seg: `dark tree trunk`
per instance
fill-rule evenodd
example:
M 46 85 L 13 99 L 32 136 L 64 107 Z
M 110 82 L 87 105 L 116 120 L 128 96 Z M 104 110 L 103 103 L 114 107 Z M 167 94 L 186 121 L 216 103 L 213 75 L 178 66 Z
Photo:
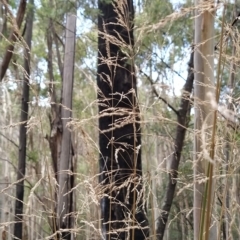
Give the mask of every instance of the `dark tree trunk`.
M 23 123 L 20 125 L 19 144 L 18 167 L 17 179 L 16 190 L 15 215 L 14 234 L 14 239 L 22 239 L 23 219 L 23 210 L 24 188 L 25 167 L 26 165 L 26 155 L 27 133 L 28 110 L 29 94 L 29 89 L 30 67 L 30 55 L 32 35 L 33 21 L 33 4 L 34 4 L 33 0 L 30 0 L 29 4 L 31 5 L 27 16 L 26 25 L 27 29 L 25 39 L 28 48 L 25 49 L 24 68 L 24 75 L 22 95 L 21 112 L 20 122 Z
M 141 153 L 140 118 L 136 95 L 136 81 L 134 65 L 134 50 L 133 27 L 134 9 L 132 0 L 122 1 L 113 1 L 113 4 L 99 0 L 98 4 L 100 12 L 98 20 L 98 74 L 97 79 L 98 87 L 99 115 L 99 126 L 100 134 L 99 138 L 100 152 L 100 157 L 99 161 L 100 169 L 100 176 L 99 180 L 103 188 L 104 194 L 101 199 L 102 231 L 105 239 L 125 239 L 129 236 L 131 240 L 135 239 L 138 240 L 145 239 L 149 236 L 148 221 L 145 214 L 143 203 L 142 174 Z M 126 21 L 121 23 L 120 19 Z M 120 4 L 123 8 L 118 8 Z
M 174 153 L 171 161 L 171 165 L 169 174 L 169 178 L 165 197 L 163 206 L 161 209 L 162 213 L 157 220 L 157 239 L 162 240 L 164 236 L 165 229 L 168 219 L 172 204 L 175 192 L 177 181 L 178 173 L 178 169 L 181 157 L 182 150 L 184 142 L 186 132 L 188 125 L 190 114 L 190 95 L 192 91 L 193 87 L 194 76 L 193 69 L 193 53 L 192 51 L 189 63 L 188 75 L 187 80 L 184 87 L 184 91 L 182 97 L 180 108 L 178 111 L 177 120 L 178 123 L 176 132 L 176 136 L 174 146 Z

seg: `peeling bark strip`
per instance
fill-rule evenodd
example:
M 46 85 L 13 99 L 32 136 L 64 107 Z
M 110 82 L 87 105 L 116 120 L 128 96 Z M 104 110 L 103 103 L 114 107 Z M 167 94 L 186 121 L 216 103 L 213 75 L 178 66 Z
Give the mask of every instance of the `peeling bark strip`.
M 99 127 L 100 133 L 99 137 L 100 153 L 99 166 L 100 164 L 100 176 L 99 181 L 103 188 L 103 194 L 101 198 L 102 231 L 105 239 L 117 239 L 121 240 L 130 239 L 142 240 L 147 238 L 149 234 L 148 224 L 143 205 L 143 200 L 142 177 L 140 124 L 139 111 L 136 96 L 136 79 L 133 58 L 134 54 L 133 49 L 134 44 L 133 31 L 133 24 L 134 12 L 132 0 L 121 0 L 109 2 L 105 0 L 99 0 L 98 5 L 100 12 L 98 19 L 98 71 L 97 79 L 98 87 L 99 115 Z M 104 112 L 110 115 L 101 116 Z
M 17 13 L 17 15 L 16 19 L 15 19 L 10 10 L 8 6 L 8 3 L 4 0 L 3 1 L 3 2 L 7 10 L 10 15 L 11 19 L 13 22 L 13 30 L 9 38 L 9 40 L 11 43 L 7 48 L 2 61 L 0 68 L 0 81 L 2 81 L 3 77 L 4 77 L 9 65 L 11 59 L 13 54 L 14 49 L 14 45 L 18 38 L 19 34 L 19 30 L 23 21 L 26 9 L 27 1 L 25 0 L 21 0 Z
M 192 91 L 193 87 L 194 76 L 193 69 L 193 57 L 194 53 L 192 51 L 189 63 L 188 74 L 187 80 L 184 87 L 184 90 L 181 101 L 180 108 L 178 111 L 178 115 L 177 121 L 178 123 L 176 132 L 176 136 L 174 146 L 174 153 L 172 156 L 169 177 L 166 193 L 161 215 L 157 218 L 157 239 L 162 240 L 164 236 L 164 233 L 174 196 L 177 182 L 178 173 L 178 169 L 181 157 L 182 150 L 184 142 L 186 132 L 188 125 L 188 121 L 190 114 L 190 95 Z
M 24 76 L 22 93 L 21 114 L 20 122 L 24 123 L 20 125 L 19 134 L 19 143 L 18 166 L 17 178 L 16 191 L 15 214 L 14 235 L 14 239 L 22 239 L 23 223 L 23 210 L 24 188 L 25 167 L 26 165 L 26 155 L 27 133 L 28 110 L 29 94 L 29 89 L 30 67 L 30 55 L 32 35 L 33 24 L 33 20 L 34 14 L 32 6 L 27 14 L 26 33 L 25 40 L 28 47 L 25 49 L 24 66 Z M 34 4 L 33 0 L 30 0 L 29 4 L 33 5 Z

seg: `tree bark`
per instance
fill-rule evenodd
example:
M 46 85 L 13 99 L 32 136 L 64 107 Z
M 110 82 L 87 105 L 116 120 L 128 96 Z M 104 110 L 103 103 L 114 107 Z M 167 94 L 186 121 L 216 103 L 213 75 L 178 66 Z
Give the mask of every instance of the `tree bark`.
M 72 94 L 73 90 L 74 70 L 75 51 L 76 19 L 76 15 L 71 13 L 67 14 L 66 33 L 66 39 L 64 59 L 63 79 L 62 94 L 62 108 L 61 112 L 62 124 L 63 128 L 62 133 L 61 152 L 60 156 L 59 175 L 58 174 L 59 182 L 58 209 L 57 209 L 59 221 L 58 226 L 62 229 L 71 229 L 71 216 L 69 215 L 73 206 L 72 200 L 72 193 L 73 192 L 69 193 L 73 186 L 73 177 L 71 176 L 73 168 L 73 157 L 74 153 L 72 148 L 71 133 L 67 125 L 69 122 L 72 115 Z M 64 232 L 62 238 L 71 240 L 71 236 L 70 232 Z
M 201 180 L 206 177 L 208 160 L 204 159 L 203 151 L 208 151 L 205 146 L 209 146 L 211 132 L 213 121 L 213 110 L 210 103 L 212 99 L 215 99 L 214 94 L 214 20 L 214 1 L 203 0 L 205 1 L 195 0 L 196 11 L 195 14 L 195 41 L 194 64 L 195 80 L 194 91 L 194 105 L 195 111 L 194 130 L 195 128 L 194 141 L 194 239 L 199 240 L 200 226 L 202 205 L 202 201 L 204 194 L 204 190 L 205 184 Z M 210 230 L 210 239 L 212 240 L 216 239 L 216 227 L 214 224 Z M 202 135 L 203 131 L 205 140 L 203 142 Z M 212 9 L 212 12 L 208 11 Z M 212 199 L 210 199 L 211 203 Z
M 57 100 L 57 96 L 56 92 L 55 81 L 53 71 L 53 51 L 52 47 L 53 43 L 53 38 L 52 34 L 53 28 L 53 23 L 52 19 L 49 19 L 49 23 L 48 27 L 47 38 L 48 53 L 47 58 L 48 67 L 49 81 L 49 91 L 51 98 L 51 115 L 49 116 L 51 131 L 50 136 L 46 136 L 47 140 L 48 140 L 51 153 L 52 163 L 55 176 L 58 182 L 57 175 L 57 174 L 59 167 L 60 150 L 61 146 L 62 131 L 61 110 L 61 106 L 57 103 L 59 103 L 59 100 Z
M 3 1 L 3 2 L 7 10 L 10 15 L 11 19 L 13 23 L 13 30 L 9 38 L 9 40 L 11 43 L 7 48 L 2 61 L 0 68 L 0 81 L 2 81 L 8 68 L 9 64 L 13 54 L 14 49 L 14 45 L 20 35 L 20 33 L 19 35 L 21 25 L 23 21 L 26 9 L 27 1 L 25 0 L 21 0 L 19 6 L 17 13 L 16 19 L 15 19 L 10 10 L 6 1 L 4 0 Z
M 33 8 L 34 1 L 30 0 L 29 4 L 31 5 L 28 12 L 27 16 L 27 20 L 26 27 L 27 27 L 25 39 L 28 48 L 25 48 L 24 69 L 24 75 L 22 95 L 21 112 L 21 116 L 20 121 L 22 124 L 20 125 L 19 142 L 18 168 L 17 178 L 16 191 L 15 214 L 14 235 L 14 239 L 22 239 L 23 223 L 23 210 L 24 188 L 25 167 L 26 165 L 26 155 L 27 133 L 28 110 L 29 94 L 29 90 L 30 68 L 30 60 L 31 42 L 32 38 L 33 20 L 34 13 Z
M 48 64 L 49 88 L 49 93 L 51 97 L 51 115 L 49 112 L 50 132 L 50 136 L 47 135 L 46 138 L 48 140 L 49 146 L 51 152 L 52 164 L 53 169 L 56 180 L 58 183 L 58 178 L 57 174 L 59 169 L 59 163 L 61 146 L 62 132 L 61 109 L 61 105 L 59 104 L 59 100 L 57 100 L 57 96 L 56 92 L 55 81 L 53 71 L 53 39 L 52 34 L 53 22 L 51 18 L 49 20 L 48 30 L 46 34 L 47 36 L 47 40 L 48 52 L 46 60 Z M 56 220 L 57 212 L 57 205 L 52 203 L 52 210 L 53 216 L 50 217 L 52 231 L 55 233 L 57 229 L 57 224 Z M 51 197 L 55 198 L 55 202 L 57 202 L 57 192 L 53 192 L 56 193 Z
M 177 124 L 176 136 L 174 146 L 174 152 L 172 156 L 168 182 L 164 203 L 162 209 L 161 207 L 162 212 L 160 216 L 158 217 L 157 222 L 157 239 L 162 240 L 164 236 L 164 233 L 168 219 L 174 197 L 178 174 L 178 169 L 181 157 L 182 150 L 186 132 L 188 125 L 190 114 L 190 95 L 192 91 L 194 78 L 193 67 L 193 53 L 192 51 L 189 63 L 188 75 L 187 80 L 184 87 L 184 90 L 181 101 L 180 108 L 178 111 L 177 118 L 178 126 Z
M 137 94 L 134 64 L 134 47 L 133 29 L 134 9 L 132 0 L 125 0 L 108 2 L 99 0 L 98 5 L 100 13 L 98 19 L 98 73 L 97 78 L 98 88 L 99 118 L 99 129 L 100 133 L 99 137 L 100 153 L 99 166 L 100 164 L 100 175 L 99 180 L 104 192 L 101 199 L 102 231 L 104 239 L 134 239 L 139 240 L 146 239 L 149 235 L 148 221 L 144 210 L 142 182 L 141 143 L 140 117 L 136 94 Z
M 232 155 L 233 150 L 231 145 L 232 141 L 232 138 L 231 133 L 227 132 L 226 141 L 226 145 L 225 156 L 226 156 L 224 174 L 226 174 L 226 178 L 222 180 L 223 182 L 223 195 L 224 196 L 222 209 L 223 213 L 223 217 L 222 215 L 223 221 L 222 225 L 223 233 L 223 240 L 227 240 L 232 239 L 231 228 L 230 224 L 231 222 L 231 214 L 229 210 L 230 208 L 230 191 L 229 186 L 231 185 L 229 177 L 227 177 L 229 173 L 229 166 L 231 165 Z M 234 111 L 234 105 L 233 90 L 236 85 L 236 79 L 237 63 L 233 60 L 231 60 L 231 68 L 228 85 L 230 93 L 230 99 L 228 103 L 228 108 L 230 111 Z M 236 185 L 236 190 L 238 190 L 238 191 L 235 191 L 236 195 L 236 199 L 238 203 L 238 205 L 240 205 L 239 196 L 238 197 L 240 182 L 239 181 L 238 173 L 232 178 L 234 178 L 233 183 L 233 190 Z M 236 46 L 235 38 L 237 35 L 237 31 L 233 36 L 231 43 L 232 43 L 232 57 L 236 56 L 237 51 Z M 234 3 L 235 7 L 234 8 L 235 16 L 239 15 L 237 11 L 237 1 L 235 0 Z M 238 183 L 235 185 L 236 181 Z M 239 172 L 239 170 L 236 171 Z

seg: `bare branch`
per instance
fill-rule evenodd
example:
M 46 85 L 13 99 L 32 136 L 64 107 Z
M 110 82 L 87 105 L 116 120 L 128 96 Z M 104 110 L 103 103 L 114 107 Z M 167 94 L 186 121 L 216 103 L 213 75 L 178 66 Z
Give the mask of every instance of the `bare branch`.
M 19 147 L 14 141 L 10 139 L 2 133 L 0 131 L 0 135 L 10 142 L 16 147 L 18 148 Z
M 10 15 L 11 19 L 13 23 L 13 30 L 9 38 L 10 44 L 7 48 L 2 61 L 0 68 L 0 81 L 2 81 L 3 77 L 4 77 L 9 65 L 11 59 L 13 54 L 14 49 L 14 45 L 18 38 L 18 36 L 21 36 L 19 29 L 21 28 L 21 25 L 23 21 L 26 9 L 27 0 L 21 0 L 17 13 L 17 15 L 16 20 L 8 6 L 8 2 L 7 4 L 6 0 L 2 0 L 3 3 L 6 8 L 7 11 Z
M 155 87 L 154 88 L 154 83 L 152 79 L 145 73 L 141 70 L 139 71 L 148 79 L 152 86 L 153 93 L 157 96 L 157 98 L 161 100 L 175 113 L 177 114 L 175 115 L 179 115 L 179 113 L 170 103 L 169 104 L 167 100 L 159 95 Z

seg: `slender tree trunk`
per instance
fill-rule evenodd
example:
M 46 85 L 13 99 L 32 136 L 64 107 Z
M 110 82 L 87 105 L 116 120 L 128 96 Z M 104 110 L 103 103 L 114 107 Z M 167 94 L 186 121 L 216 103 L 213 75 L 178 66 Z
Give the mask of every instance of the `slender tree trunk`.
M 1 197 L 1 223 L 7 223 L 12 222 L 13 219 L 12 214 L 13 207 L 12 206 L 14 201 L 11 196 L 13 196 L 14 193 L 13 193 L 15 189 L 11 187 L 12 179 L 11 177 L 12 167 L 9 161 L 7 161 L 8 155 L 3 153 L 1 155 L 2 159 L 6 159 L 7 160 L 3 162 L 2 167 L 1 176 L 2 174 L 3 178 L 1 178 L 1 192 L 4 188 L 5 189 L 2 193 L 0 197 Z M 13 231 L 13 226 L 9 224 L 6 224 L 2 229 L 0 232 L 2 239 L 8 240 L 12 239 L 11 234 Z M 1 144 L 1 149 L 9 149 L 12 147 L 10 142 L 9 141 L 4 139 Z M 12 130 L 10 129 L 4 129 L 6 130 L 2 130 L 6 135 L 7 136 L 11 136 L 12 134 Z M 4 119 L 8 119 L 6 115 L 7 115 L 5 111 L 0 113 L 3 114 L 3 120 Z M 1 124 L 6 124 L 6 122 L 2 123 L 1 121 Z M 3 104 L 3 108 L 4 106 L 6 104 Z M 4 101 L 3 99 L 2 104 Z
M 189 119 L 190 113 L 190 100 L 189 98 L 192 91 L 193 86 L 194 74 L 192 70 L 193 68 L 193 53 L 192 51 L 189 63 L 188 77 L 186 83 L 184 87 L 184 91 L 181 102 L 180 108 L 178 111 L 178 123 L 176 132 L 176 136 L 174 146 L 174 153 L 172 156 L 169 174 L 169 178 L 165 197 L 161 215 L 157 218 L 157 239 L 162 240 L 164 236 L 164 233 L 168 219 L 174 197 L 178 174 L 178 167 L 180 162 L 182 150 Z
M 59 104 L 59 100 L 57 100 L 57 96 L 56 92 L 55 81 L 53 71 L 53 48 L 52 50 L 53 42 L 52 32 L 53 30 L 53 20 L 49 18 L 49 23 L 48 27 L 47 38 L 48 53 L 47 58 L 48 65 L 49 83 L 49 90 L 51 98 L 51 115 L 49 116 L 50 122 L 51 131 L 50 136 L 46 136 L 47 140 L 48 140 L 51 153 L 52 163 L 53 168 L 57 181 L 57 174 L 59 167 L 60 150 L 61 146 L 62 132 L 61 111 L 61 108 Z
M 32 38 L 33 20 L 34 11 L 33 9 L 34 1 L 30 0 L 29 4 L 30 6 L 27 16 L 26 29 L 27 27 L 25 39 L 28 48 L 25 49 L 24 68 L 24 75 L 22 95 L 21 112 L 21 116 L 20 121 L 22 124 L 20 125 L 19 142 L 18 168 L 17 178 L 16 191 L 15 213 L 14 236 L 15 239 L 22 239 L 23 225 L 23 210 L 24 188 L 25 167 L 26 165 L 26 156 L 27 134 L 28 108 L 29 96 L 29 90 L 30 68 L 30 60 L 31 42 Z
M 2 160 L 1 169 L 1 182 L 0 189 L 1 193 L 0 197 L 1 207 L 1 220 L 0 218 L 1 223 L 9 223 L 13 221 L 12 211 L 14 210 L 13 201 L 15 205 L 15 201 L 11 198 L 13 197 L 15 188 L 11 187 L 12 180 L 11 175 L 13 170 L 11 164 L 8 160 L 9 156 L 7 152 L 6 153 L 2 151 L 1 156 Z M 0 87 L 1 109 L 1 114 L 0 123 L 2 127 L 12 122 L 12 115 L 9 110 L 12 105 L 10 98 L 9 93 L 6 87 L 5 88 L 3 83 Z M 10 149 L 12 146 L 10 139 L 13 133 L 13 129 L 6 128 L 8 129 L 1 129 L 0 136 L 1 134 L 0 145 L 0 149 Z M 12 239 L 13 225 L 11 224 L 6 224 L 0 231 L 0 235 L 3 239 L 8 240 Z M 14 146 L 17 147 L 17 145 Z
M 56 48 L 57 59 L 59 71 L 62 79 L 63 79 L 63 70 L 61 58 L 60 51 L 59 41 L 57 37 L 57 33 L 56 33 L 54 25 L 52 23 L 52 29 L 53 33 L 52 31 L 54 41 Z
M 186 228 L 186 224 L 184 216 L 184 203 L 185 202 L 181 201 L 179 203 L 179 209 L 181 213 L 180 218 L 179 222 L 180 220 L 181 232 L 180 230 L 181 236 L 182 238 L 180 239 L 187 240 Z
M 99 180 L 103 188 L 104 194 L 101 200 L 102 232 L 105 239 L 124 239 L 139 240 L 146 239 L 149 234 L 148 221 L 145 214 L 143 203 L 142 174 L 141 151 L 140 122 L 139 112 L 136 95 L 136 81 L 134 65 L 134 50 L 133 27 L 134 9 L 132 0 L 122 0 L 109 2 L 99 0 L 98 4 L 100 12 L 98 19 L 98 70 L 97 81 L 98 85 L 99 117 L 99 126 L 100 134 L 99 138 L 100 152 L 100 157 L 99 161 L 100 169 L 100 176 Z
M 73 166 L 73 156 L 74 154 L 72 146 L 71 133 L 67 126 L 69 122 L 72 115 L 72 97 L 74 74 L 74 67 L 75 49 L 76 19 L 76 15 L 70 13 L 67 15 L 66 32 L 66 42 L 65 47 L 63 76 L 62 97 L 62 108 L 61 113 L 63 129 L 62 135 L 61 152 L 60 156 L 59 181 L 58 210 L 57 208 L 59 221 L 58 226 L 63 229 L 67 229 L 71 228 L 71 218 L 73 218 L 69 215 L 73 206 L 72 200 L 72 193 L 69 193 L 73 186 L 73 179 L 71 175 Z M 71 239 L 71 235 L 70 232 L 64 232 L 63 237 L 65 239 Z
M 232 239 L 231 236 L 231 229 L 230 224 L 231 220 L 230 216 L 231 214 L 229 210 L 230 208 L 230 190 L 229 188 L 231 184 L 231 182 L 228 176 L 229 172 L 229 167 L 231 164 L 233 157 L 232 152 L 232 134 L 228 132 L 226 138 L 226 154 L 225 152 L 226 157 L 225 164 L 226 166 L 224 170 L 225 170 L 226 179 L 223 179 L 223 187 L 225 184 L 223 195 L 225 197 L 223 200 L 224 203 L 222 207 L 224 207 L 223 212 L 223 233 L 225 232 L 223 239 L 223 240 L 227 240 Z M 234 111 L 234 105 L 233 94 L 236 81 L 237 64 L 235 59 L 232 59 L 231 64 L 231 68 L 229 79 L 229 84 L 228 82 L 230 95 L 231 98 L 228 103 L 228 108 L 230 111 Z M 237 36 L 237 31 L 231 41 L 232 45 L 232 57 L 235 57 L 237 52 L 236 45 L 238 44 L 235 40 Z M 234 3 L 235 5 L 234 10 L 235 16 L 238 16 L 237 5 L 237 1 L 235 0 Z M 235 180 L 233 182 L 234 184 L 236 179 L 239 180 L 238 173 L 239 175 L 239 170 L 235 171 L 237 172 L 236 176 L 232 176 Z M 238 193 L 240 191 L 236 191 L 236 200 L 237 200 L 238 204 L 240 204 Z M 239 190 L 239 181 L 238 181 L 236 190 L 238 189 Z M 233 189 L 235 186 L 234 185 L 233 183 Z
M 200 183 L 201 180 L 206 177 L 207 168 L 209 161 L 203 158 L 203 150 L 208 151 L 210 150 L 205 149 L 209 144 L 212 132 L 213 117 L 213 109 L 211 109 L 211 100 L 215 99 L 214 94 L 214 17 L 214 11 L 210 12 L 209 9 L 214 9 L 214 1 L 203 0 L 205 1 L 195 0 L 196 11 L 195 24 L 195 42 L 194 65 L 195 75 L 194 98 L 195 116 L 194 114 L 195 121 L 194 125 L 195 131 L 194 138 L 195 136 L 194 145 L 194 239 L 199 240 L 200 223 L 201 219 L 202 200 L 204 195 L 204 183 Z M 210 230 L 210 239 L 212 240 L 216 239 L 216 224 Z M 204 142 L 201 135 L 204 131 Z M 212 203 L 213 199 L 209 199 Z
M 62 132 L 61 109 L 61 104 L 59 104 L 59 100 L 57 98 L 54 75 L 53 72 L 54 71 L 53 66 L 53 21 L 50 17 L 48 27 L 48 29 L 46 34 L 47 38 L 47 42 L 48 52 L 46 62 L 47 60 L 48 65 L 49 87 L 49 93 L 51 97 L 51 114 L 49 114 L 50 130 L 50 136 L 46 134 L 46 139 L 48 140 L 49 146 L 51 153 L 52 162 L 52 166 L 56 180 L 58 181 L 58 177 L 57 175 L 59 168 L 59 163 L 61 146 Z M 52 203 L 52 215 L 50 216 L 51 226 L 53 233 L 55 233 L 57 229 L 56 217 L 57 215 L 57 205 Z M 57 202 L 57 191 L 51 191 L 51 197 Z M 52 4 L 49 6 L 53 7 Z

